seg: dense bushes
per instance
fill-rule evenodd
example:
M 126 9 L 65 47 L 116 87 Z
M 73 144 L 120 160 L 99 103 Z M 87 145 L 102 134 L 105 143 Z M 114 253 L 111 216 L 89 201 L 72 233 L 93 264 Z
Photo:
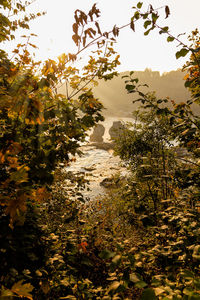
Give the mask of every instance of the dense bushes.
M 80 143 L 84 141 L 88 130 L 102 119 L 101 113 L 102 105 L 94 96 L 88 84 L 96 84 L 95 77 L 108 80 L 117 74 L 113 71 L 119 63 L 111 42 L 119 33 L 119 29 L 115 25 L 111 33 L 102 33 L 98 23 L 99 11 L 94 4 L 88 15 L 76 9 L 72 37 L 78 49 L 76 54 L 61 55 L 57 62 L 50 59 L 42 65 L 33 61 L 28 51 L 29 47 L 36 47 L 30 43 L 31 34 L 24 44 L 18 44 L 11 60 L 6 52 L 0 50 L 0 114 L 1 118 L 0 149 L 0 189 L 1 193 L 0 204 L 0 254 L 1 264 L 0 269 L 1 299 L 12 299 L 18 297 L 26 299 L 118 299 L 200 299 L 199 262 L 200 257 L 199 224 L 199 155 L 199 140 L 200 118 L 194 114 L 191 108 L 193 101 L 199 101 L 199 38 L 198 31 L 194 31 L 190 39 L 194 44 L 190 47 L 182 44 L 183 48 L 176 54 L 177 58 L 186 55 L 190 50 L 192 55 L 185 67 L 188 72 L 185 85 L 191 90 L 192 98 L 185 103 L 176 104 L 173 100 L 169 105 L 169 99 L 157 99 L 155 94 L 145 93 L 139 89 L 138 82 L 132 71 L 126 81 L 126 88 L 129 93 L 138 92 L 142 106 L 142 112 L 136 112 L 136 122 L 122 132 L 119 140 L 116 144 L 116 152 L 131 170 L 131 176 L 127 178 L 115 177 L 112 190 L 102 199 L 91 204 L 85 204 L 81 190 L 87 183 L 83 176 L 65 174 L 61 171 L 60 162 L 64 166 L 70 164 L 70 156 L 79 153 Z M 0 42 L 12 40 L 18 27 L 28 28 L 29 19 L 35 19 L 35 15 L 19 17 L 30 3 L 26 2 L 6 0 L 2 2 L 1 27 Z M 155 28 L 159 28 L 161 33 L 168 33 L 168 42 L 178 40 L 169 35 L 168 29 L 157 26 L 158 13 L 151 6 L 146 14 L 140 12 L 143 3 L 139 2 L 129 26 L 134 30 L 134 21 L 144 19 L 145 35 Z M 79 75 L 79 70 L 71 66 L 79 53 L 98 40 L 98 48 L 82 71 L 83 75 Z M 66 96 L 57 93 L 57 85 L 65 81 L 69 88 Z M 174 143 L 186 150 L 186 155 L 179 156 L 175 150 Z M 167 18 L 170 13 L 167 5 L 164 10 Z M 66 179 L 69 184 L 67 190 L 64 185 Z M 105 53 L 100 49 L 105 45 Z

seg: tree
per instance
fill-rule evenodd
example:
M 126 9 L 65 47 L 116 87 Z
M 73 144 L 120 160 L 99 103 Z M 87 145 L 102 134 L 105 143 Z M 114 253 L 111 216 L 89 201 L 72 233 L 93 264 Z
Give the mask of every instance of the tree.
M 7 53 L 1 50 L 0 55 L 1 64 L 0 93 L 1 134 L 0 139 L 0 154 L 1 172 L 0 181 L 1 197 L 0 204 L 5 207 L 4 213 L 10 216 L 10 226 L 13 227 L 14 221 L 23 221 L 27 202 L 41 201 L 48 194 L 45 185 L 53 182 L 53 173 L 59 161 L 69 161 L 69 154 L 76 154 L 81 142 L 83 142 L 87 134 L 87 130 L 103 119 L 101 112 L 103 106 L 93 95 L 91 87 L 96 83 L 95 78 L 110 79 L 118 73 L 113 71 L 119 62 L 115 52 L 112 47 L 112 40 L 108 39 L 108 34 L 100 34 L 101 39 L 95 39 L 96 32 L 91 26 L 95 27 L 101 33 L 98 21 L 99 11 L 94 4 L 88 15 L 77 9 L 75 13 L 75 22 L 73 26 L 74 35 L 72 37 L 78 49 L 76 54 L 63 54 L 58 57 L 58 61 L 48 60 L 42 65 L 33 60 L 29 52 L 29 47 L 37 47 L 31 43 L 31 34 L 24 36 L 26 42 L 17 44 L 17 48 L 13 50 L 13 58 L 9 58 Z M 15 38 L 14 32 L 20 27 L 29 29 L 28 21 L 44 14 L 40 13 L 28 16 L 25 14 L 26 8 L 32 2 L 27 2 L 7 0 L 2 2 L 1 42 Z M 88 62 L 79 75 L 80 71 L 72 65 L 79 53 L 93 44 L 98 42 L 98 48 Z M 57 87 L 64 82 L 67 86 L 67 97 L 57 93 Z M 17 16 L 24 13 L 24 16 Z M 16 16 L 16 20 L 11 19 Z
M 2 246 L 6 253 L 2 260 L 1 297 L 13 296 L 31 299 L 33 287 L 39 284 L 38 278 L 41 275 L 34 276 L 37 268 L 45 265 L 45 255 L 44 234 L 37 223 L 38 217 L 35 209 L 40 202 L 47 201 L 50 194 L 56 168 L 59 166 L 59 162 L 70 163 L 70 155 L 80 154 L 79 147 L 87 135 L 87 130 L 103 119 L 101 112 L 103 107 L 99 100 L 95 98 L 92 92 L 92 86 L 96 84 L 95 77 L 107 80 L 118 74 L 114 70 L 119 63 L 119 57 L 112 48 L 112 39 L 108 39 L 108 34 L 102 34 L 98 23 L 99 11 L 94 4 L 92 8 L 87 14 L 77 9 L 75 13 L 75 22 L 73 26 L 73 39 L 77 46 L 77 53 L 73 54 L 69 53 L 60 55 L 56 61 L 49 59 L 43 64 L 34 61 L 28 49 L 37 47 L 31 41 L 32 33 L 23 36 L 26 42 L 18 43 L 11 59 L 6 51 L 0 50 L 0 163 L 1 170 L 0 179 L 0 221 L 3 232 L 1 236 Z M 15 39 L 15 31 L 20 27 L 29 30 L 29 21 L 44 14 L 42 13 L 27 16 L 26 9 L 33 2 L 5 0 L 0 2 L 2 10 L 0 30 L 1 28 L 0 42 L 8 41 Z M 95 53 L 89 57 L 88 64 L 84 66 L 82 70 L 78 70 L 74 65 L 78 55 L 85 49 L 98 42 Z M 58 87 L 66 81 L 67 95 L 58 94 Z M 31 284 L 23 281 L 27 279 L 22 269 L 30 271 Z M 92 27 L 99 31 L 99 38 L 95 39 L 96 32 Z M 41 254 L 38 259 L 38 250 Z

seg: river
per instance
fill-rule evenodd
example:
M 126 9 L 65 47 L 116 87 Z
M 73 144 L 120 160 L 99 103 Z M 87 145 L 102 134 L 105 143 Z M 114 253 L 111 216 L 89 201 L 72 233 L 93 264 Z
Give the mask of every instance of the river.
M 113 150 L 108 150 L 99 149 L 91 145 L 90 145 L 89 141 L 84 145 L 80 149 L 83 153 L 82 157 L 76 156 L 76 161 L 72 162 L 70 166 L 66 167 L 64 171 L 68 172 L 70 171 L 76 174 L 80 173 L 85 174 L 85 178 L 89 180 L 90 184 L 89 186 L 90 190 L 85 189 L 83 192 L 84 197 L 88 200 L 93 200 L 98 197 L 105 194 L 105 188 L 100 184 L 104 179 L 109 178 L 114 174 L 120 173 L 120 176 L 125 176 L 127 173 L 127 169 L 121 165 L 121 161 L 119 157 L 113 155 Z M 103 122 L 100 123 L 105 126 L 105 132 L 103 137 L 105 142 L 110 142 L 110 138 L 108 132 L 114 121 L 118 121 L 127 122 L 133 121 L 133 119 L 127 118 L 119 119 L 121 118 L 108 118 Z

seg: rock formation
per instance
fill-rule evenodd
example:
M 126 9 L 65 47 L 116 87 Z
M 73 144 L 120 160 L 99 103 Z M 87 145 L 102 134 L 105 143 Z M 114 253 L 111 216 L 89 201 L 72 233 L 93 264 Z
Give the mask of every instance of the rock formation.
M 92 135 L 90 137 L 90 141 L 93 142 L 99 142 L 97 143 L 101 142 L 99 143 L 103 142 L 103 137 L 105 130 L 104 126 L 100 124 L 97 124 L 94 129 Z
M 112 126 L 109 130 L 110 137 L 111 139 L 115 139 L 119 137 L 122 132 L 124 128 L 124 126 L 121 121 L 114 121 Z

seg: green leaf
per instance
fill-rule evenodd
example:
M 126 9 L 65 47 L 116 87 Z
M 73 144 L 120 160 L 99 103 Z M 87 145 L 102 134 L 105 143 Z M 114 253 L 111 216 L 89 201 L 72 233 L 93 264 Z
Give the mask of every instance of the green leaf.
M 134 32 L 135 30 L 135 25 L 133 20 L 131 20 L 130 27 Z
M 168 36 L 167 41 L 168 42 L 170 42 L 174 41 L 175 38 L 170 36 Z
M 134 15 L 134 17 L 137 21 L 140 17 L 140 15 L 138 11 L 136 11 Z
M 147 286 L 147 284 L 143 281 L 139 281 L 135 283 L 135 287 L 139 288 L 143 288 Z
M 146 19 L 148 17 L 148 13 L 144 13 L 146 14 L 142 14 L 143 19 Z
M 180 59 L 178 58 L 183 57 L 187 55 L 189 51 L 188 49 L 184 48 L 181 49 L 181 50 L 176 53 L 176 59 Z
M 152 21 L 149 20 L 145 21 L 143 27 L 144 25 L 145 30 L 151 23 L 151 22 Z
M 137 4 L 137 8 L 140 9 L 142 7 L 143 3 L 142 2 L 138 2 Z
M 141 299 L 142 300 L 157 300 L 154 290 L 150 288 L 146 289 L 145 289 L 142 294 Z
M 133 85 L 128 84 L 124 87 L 129 91 L 134 90 L 135 86 Z
M 144 34 L 146 37 L 153 28 L 151 28 L 145 32 L 144 33 Z
M 152 20 L 154 24 L 155 24 L 157 20 L 159 17 L 156 13 L 152 13 Z
M 163 102 L 163 101 L 164 100 L 160 99 L 158 100 L 157 101 L 158 105 L 159 104 Z
M 160 34 L 165 33 L 167 33 L 169 29 L 169 27 L 167 26 L 165 27 L 163 27 L 159 32 Z
M 192 82 L 193 81 L 187 80 L 184 85 L 186 88 L 191 86 Z
M 102 251 L 99 255 L 100 258 L 104 259 L 108 259 L 114 257 L 116 253 L 115 252 L 111 252 L 111 251 L 105 249 L 105 250 Z

